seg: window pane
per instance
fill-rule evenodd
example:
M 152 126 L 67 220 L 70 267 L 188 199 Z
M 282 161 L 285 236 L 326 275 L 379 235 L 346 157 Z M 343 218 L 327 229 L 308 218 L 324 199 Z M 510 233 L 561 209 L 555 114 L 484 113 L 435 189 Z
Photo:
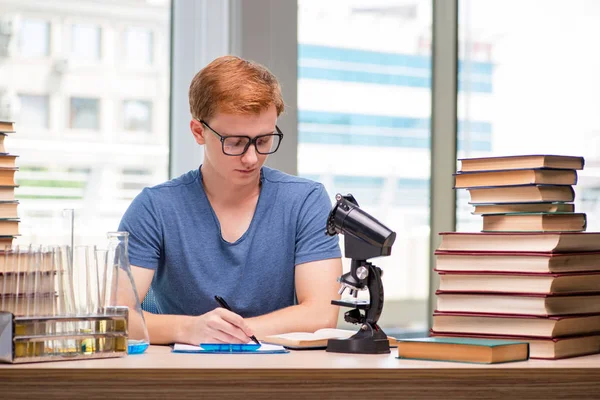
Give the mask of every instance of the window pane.
M 575 211 L 587 213 L 588 231 L 600 231 L 600 120 L 598 112 L 600 87 L 600 58 L 596 50 L 600 33 L 600 2 L 585 0 L 560 1 L 548 0 L 543 2 L 543 8 L 537 0 L 460 0 L 460 50 L 462 61 L 460 66 L 459 119 L 465 121 L 459 127 L 459 157 L 493 156 L 523 154 L 554 154 L 585 156 L 585 169 L 578 172 L 579 180 L 575 188 Z M 468 206 L 469 196 L 467 190 L 460 190 L 457 205 L 457 223 L 460 230 L 482 230 L 481 217 L 471 215 L 472 207 Z
M 26 128 L 49 128 L 49 101 L 48 96 L 28 95 L 19 95 L 20 105 L 21 106 L 18 119 L 19 125 Z
M 429 258 L 429 216 L 431 57 L 430 46 L 431 0 L 416 0 L 411 2 L 358 0 L 354 1 L 299 0 L 298 90 L 299 120 L 298 170 L 300 175 L 323 182 L 332 200 L 336 193 L 353 194 L 361 207 L 398 234 L 390 257 L 377 258 L 374 263 L 386 270 L 383 276 L 386 304 L 396 301 L 412 302 L 422 309 L 423 313 L 391 313 L 393 308 L 385 306 L 381 322 L 383 326 L 424 326 L 428 317 L 425 311 L 428 298 Z M 344 259 L 345 269 L 349 269 L 349 260 Z
M 123 213 L 136 195 L 145 187 L 156 185 L 168 179 L 169 161 L 170 33 L 171 1 L 102 2 L 87 0 L 75 2 L 59 2 L 31 0 L 11 2 L 11 13 L 20 15 L 23 21 L 36 21 L 37 25 L 23 24 L 16 43 L 22 48 L 30 37 L 35 38 L 34 44 L 40 46 L 40 35 L 26 34 L 48 23 L 39 23 L 38 14 L 51 23 L 52 29 L 70 40 L 56 40 L 58 48 L 49 52 L 47 62 L 32 63 L 21 56 L 7 59 L 5 64 L 10 66 L 9 80 L 0 73 L 3 95 L 0 106 L 14 111 L 17 133 L 5 140 L 6 151 L 19 155 L 17 162 L 20 168 L 14 177 L 20 186 L 14 190 L 19 201 L 20 233 L 17 244 L 67 244 L 68 225 L 63 217 L 63 209 L 75 209 L 76 243 L 105 246 L 106 232 L 116 230 Z M 152 27 L 153 34 L 149 52 L 155 60 L 144 75 L 121 67 L 125 39 L 122 33 L 138 26 Z M 56 66 L 64 65 L 65 56 L 88 60 L 106 59 L 90 68 L 76 61 L 57 71 Z M 156 133 L 152 135 L 123 135 L 125 129 Z M 87 20 L 77 20 L 83 11 Z M 41 43 L 47 49 L 47 36 Z
M 99 100 L 90 98 L 71 98 L 70 121 L 70 128 L 77 129 L 82 129 L 99 130 Z
M 134 65 L 148 65 L 152 64 L 153 58 L 153 37 L 152 32 L 146 29 L 145 28 L 134 28 L 128 28 L 125 33 L 126 49 L 126 63 Z
M 101 53 L 101 31 L 100 27 L 95 25 L 76 24 L 72 26 L 71 43 L 71 53 L 72 57 L 79 60 L 92 61 L 96 61 L 100 59 Z
M 19 40 L 20 50 L 21 55 L 27 57 L 43 57 L 49 55 L 50 33 L 50 24 L 46 21 L 30 19 L 25 19 L 22 22 Z
M 124 102 L 124 130 L 151 132 L 152 124 L 151 114 L 152 112 L 152 105 L 150 101 L 132 100 L 128 100 Z

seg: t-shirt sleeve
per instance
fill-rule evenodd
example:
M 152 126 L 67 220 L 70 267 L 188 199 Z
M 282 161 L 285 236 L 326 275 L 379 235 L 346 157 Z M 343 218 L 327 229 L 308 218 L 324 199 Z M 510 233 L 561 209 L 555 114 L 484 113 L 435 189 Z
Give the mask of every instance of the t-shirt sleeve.
M 149 189 L 146 188 L 134 199 L 123 216 L 119 225 L 119 231 L 125 231 L 129 233 L 128 250 L 129 256 L 129 260 L 132 265 L 154 270 L 157 270 L 161 257 L 161 252 L 163 240 L 162 227 L 160 220 L 160 216 L 154 206 Z
M 321 260 L 341 257 L 338 236 L 330 236 L 326 235 L 326 226 L 327 220 L 332 204 L 323 185 L 319 183 L 316 183 L 305 199 L 299 211 L 296 237 L 295 256 L 295 265 Z

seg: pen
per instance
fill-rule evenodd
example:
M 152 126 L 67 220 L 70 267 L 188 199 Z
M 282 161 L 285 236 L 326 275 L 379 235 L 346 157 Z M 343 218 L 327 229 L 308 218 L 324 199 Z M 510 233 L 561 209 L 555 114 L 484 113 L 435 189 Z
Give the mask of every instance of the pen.
M 219 305 L 227 310 L 234 312 L 233 311 L 231 308 L 223 298 L 219 296 L 215 295 L 214 297 L 216 301 Z M 258 342 L 257 338 L 253 335 L 249 337 L 257 344 L 260 345 L 259 340 Z

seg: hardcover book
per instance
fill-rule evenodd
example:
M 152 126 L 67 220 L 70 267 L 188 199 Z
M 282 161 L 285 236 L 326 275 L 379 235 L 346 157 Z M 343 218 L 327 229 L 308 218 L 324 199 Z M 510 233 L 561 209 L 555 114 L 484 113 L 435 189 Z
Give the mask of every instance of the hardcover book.
M 600 271 L 600 252 L 559 253 L 547 252 L 521 252 L 475 251 L 471 252 L 465 251 L 447 251 L 435 250 L 436 259 L 435 271 L 442 272 L 514 273 L 518 274 L 527 273 L 543 274 L 552 273 L 586 273 Z
M 491 231 L 514 232 L 532 231 L 537 232 L 557 231 L 562 232 L 576 232 L 585 231 L 587 224 L 587 218 L 585 213 L 511 213 L 507 214 L 491 214 L 483 215 L 483 231 L 489 232 Z
M 463 172 L 455 174 L 455 188 L 492 187 L 497 187 L 534 184 L 563 185 L 575 185 L 577 182 L 577 173 L 575 170 L 553 169 L 516 169 L 514 170 L 488 171 L 468 172 Z
M 568 185 L 543 185 L 527 184 L 525 185 L 519 185 L 499 187 L 494 186 L 486 187 L 468 188 L 470 199 L 470 204 L 493 204 L 516 203 L 558 202 L 573 202 L 575 198 L 575 193 L 572 186 Z
M 600 232 L 594 232 L 471 232 L 441 232 L 442 239 L 438 250 L 450 251 L 497 252 L 550 252 L 554 253 L 600 251 Z
M 508 340 L 515 340 L 529 343 L 530 354 L 530 358 L 541 359 L 560 359 L 600 353 L 600 335 L 593 335 L 547 339 L 535 339 L 516 336 L 484 335 L 463 335 L 439 334 L 432 332 L 432 337 L 444 337 L 449 338 L 453 337 L 458 338 Z
M 471 171 L 492 170 L 503 170 L 529 168 L 554 168 L 582 170 L 585 163 L 583 157 L 576 156 L 548 155 L 539 154 L 537 155 L 520 155 L 491 157 L 469 158 L 458 159 L 461 163 L 461 172 Z
M 594 334 L 600 334 L 600 314 L 571 315 L 543 317 L 532 315 L 492 314 L 445 312 L 434 311 L 432 331 L 439 333 L 491 335 L 504 335 L 535 338 L 551 338 L 575 336 Z
M 591 314 L 600 313 L 600 293 L 587 293 L 563 295 L 555 294 L 530 294 L 506 292 L 501 294 L 495 293 L 470 293 L 442 291 L 436 291 L 437 299 L 437 310 L 443 312 L 459 312 L 526 315 L 549 316 L 564 315 Z
M 440 280 L 439 291 L 504 293 L 508 292 L 521 293 L 558 294 L 593 292 L 600 292 L 600 272 L 590 273 L 577 273 L 561 274 L 541 273 L 491 272 L 444 272 L 439 272 Z
M 539 202 L 537 203 L 519 203 L 497 204 L 473 204 L 474 208 L 472 214 L 477 215 L 523 212 L 545 212 L 549 213 L 558 212 L 575 212 L 575 207 L 573 203 L 543 202 Z
M 473 338 L 469 338 L 451 337 L 447 338 L 437 337 L 428 337 L 426 338 L 404 339 L 398 340 L 398 358 L 425 360 L 448 361 L 478 363 L 491 364 L 527 360 L 529 356 L 529 346 L 527 342 L 507 340 L 496 340 Z

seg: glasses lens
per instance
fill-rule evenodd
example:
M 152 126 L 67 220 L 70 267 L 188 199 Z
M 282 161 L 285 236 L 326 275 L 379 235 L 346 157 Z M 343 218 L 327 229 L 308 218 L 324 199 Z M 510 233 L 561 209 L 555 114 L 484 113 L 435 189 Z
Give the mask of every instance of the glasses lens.
M 225 154 L 232 155 L 239 155 L 243 154 L 249 141 L 246 137 L 229 136 L 224 139 L 223 143 L 223 147 Z
M 256 143 L 257 149 L 259 153 L 264 154 L 269 154 L 275 152 L 278 148 L 281 140 L 279 135 L 265 135 L 257 138 Z

